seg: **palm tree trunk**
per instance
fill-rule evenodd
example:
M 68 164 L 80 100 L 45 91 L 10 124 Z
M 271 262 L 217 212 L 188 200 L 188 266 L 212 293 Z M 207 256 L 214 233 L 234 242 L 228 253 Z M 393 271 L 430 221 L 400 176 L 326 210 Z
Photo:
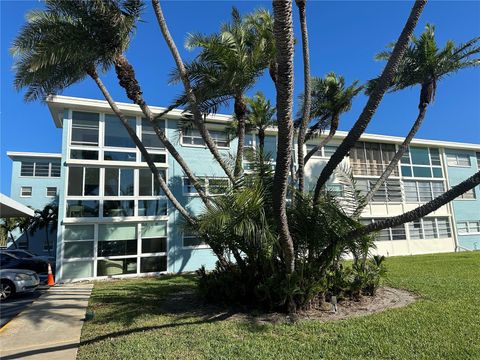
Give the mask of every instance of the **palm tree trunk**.
M 417 220 L 438 209 L 449 202 L 480 184 L 480 170 L 477 173 L 429 202 L 401 215 L 377 221 L 350 233 L 347 237 L 350 239 L 362 236 L 373 232 L 392 227 L 398 226 L 405 223 Z
M 339 120 L 339 116 L 338 115 L 334 115 L 332 119 L 330 130 L 328 135 L 327 136 L 320 144 L 316 146 L 311 150 L 309 152 L 305 157 L 304 161 L 305 165 L 311 157 L 320 149 L 326 145 L 327 145 L 330 140 L 332 139 L 335 134 L 337 129 L 338 129 Z
M 265 141 L 265 129 L 261 128 L 258 129 L 259 146 L 259 150 L 262 154 L 264 153 Z
M 365 206 L 370 202 L 375 194 L 378 190 L 388 178 L 397 165 L 403 155 L 407 149 L 411 141 L 419 129 L 424 118 L 426 113 L 428 104 L 423 102 L 420 107 L 418 116 L 410 131 L 397 151 L 385 170 L 369 192 L 367 194 L 365 200 Z
M 202 115 L 198 108 L 196 98 L 190 83 L 184 64 L 169 30 L 161 8 L 159 0 L 152 0 L 152 4 L 160 29 L 173 57 L 180 75 L 189 103 L 193 106 L 193 116 L 194 122 L 211 153 L 222 168 L 231 181 L 234 182 L 235 178 L 232 172 L 222 157 L 215 143 L 211 137 L 206 126 Z
M 309 54 L 308 33 L 306 17 L 306 0 L 296 0 L 296 4 L 299 10 L 300 23 L 301 27 L 302 44 L 304 71 L 304 98 L 302 119 L 300 124 L 297 143 L 298 153 L 298 168 L 297 172 L 299 191 L 303 193 L 305 184 L 304 173 L 304 146 L 307 126 L 310 119 L 311 97 L 311 89 L 310 66 Z
M 11 240 L 12 240 L 12 242 L 15 247 L 15 249 L 18 249 L 19 248 L 15 240 L 11 231 L 9 231 Z
M 396 43 L 392 53 L 381 75 L 377 84 L 370 95 L 367 103 L 358 119 L 354 125 L 322 171 L 317 182 L 314 195 L 314 202 L 317 203 L 319 199 L 321 190 L 335 169 L 347 154 L 349 150 L 353 147 L 365 130 L 377 109 L 395 74 L 399 64 L 404 54 L 419 18 L 426 4 L 427 0 L 416 0 L 408 19 Z
M 292 15 L 292 0 L 285 1 L 273 1 L 274 25 L 274 34 L 277 50 L 276 57 L 276 61 L 278 65 L 278 74 L 276 86 L 277 90 L 276 101 L 277 105 L 278 139 L 276 163 L 274 179 L 273 198 L 273 205 L 274 215 L 276 219 L 280 245 L 281 246 L 286 267 L 286 275 L 293 274 L 295 268 L 294 249 L 294 244 L 289 229 L 286 212 L 286 200 L 288 181 L 288 177 L 291 159 L 293 128 L 292 114 L 293 110 L 293 59 L 294 45 Z
M 45 226 L 45 231 L 47 246 L 48 255 L 51 256 L 51 248 L 48 234 L 49 230 L 49 226 L 48 222 Z
M 196 190 L 203 202 L 207 207 L 210 206 L 208 198 L 203 189 L 199 180 L 191 170 L 183 158 L 178 152 L 173 144 L 169 140 L 162 129 L 158 127 L 155 121 L 155 116 L 150 109 L 144 100 L 140 86 L 135 76 L 134 70 L 132 66 L 128 61 L 125 56 L 119 55 L 115 60 L 115 68 L 120 85 L 126 90 L 127 95 L 135 104 L 139 106 L 147 119 L 153 128 L 156 134 L 165 146 L 168 151 L 178 163 Z
M 234 172 L 234 177 L 237 178 L 239 177 L 242 171 L 242 163 L 244 150 L 245 136 L 246 118 L 246 114 L 247 110 L 245 102 L 242 95 L 240 95 L 235 97 L 234 109 L 238 124 L 237 131 L 237 136 L 238 142 L 236 158 Z
M 134 129 L 130 126 L 126 117 L 120 110 L 94 69 L 90 69 L 88 73 L 98 86 L 111 108 L 120 120 L 145 159 L 154 176 L 154 178 L 164 192 L 167 197 L 184 218 L 191 224 L 195 224 L 195 220 L 178 201 L 170 190 L 159 172 L 150 155 L 137 135 Z

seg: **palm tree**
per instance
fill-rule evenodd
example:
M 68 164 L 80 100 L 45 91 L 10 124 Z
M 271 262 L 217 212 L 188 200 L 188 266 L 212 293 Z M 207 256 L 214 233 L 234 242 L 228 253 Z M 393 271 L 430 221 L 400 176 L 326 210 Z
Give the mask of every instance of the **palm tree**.
M 27 242 L 27 250 L 29 247 L 30 241 L 29 236 L 29 232 L 30 228 L 32 225 L 32 218 L 30 217 L 23 217 L 18 220 L 17 224 L 20 231 L 25 234 Z
M 8 242 L 7 238 L 10 237 L 11 240 L 16 249 L 18 249 L 18 246 L 12 233 L 17 227 L 18 229 L 18 219 L 16 218 L 4 218 L 1 223 L 0 226 L 5 235 L 5 246 Z
M 306 0 L 296 0 L 296 4 L 299 10 L 299 15 L 301 28 L 302 42 L 302 48 L 304 71 L 304 92 L 303 101 L 304 99 L 303 108 L 302 119 L 299 127 L 297 144 L 298 154 L 298 179 L 300 192 L 304 192 L 304 150 L 303 146 L 305 142 L 305 139 L 308 123 L 310 119 L 311 97 L 311 87 L 310 66 L 307 23 L 306 18 Z
M 279 241 L 283 254 L 287 276 L 293 273 L 295 269 L 295 265 L 294 246 L 288 223 L 286 211 L 286 199 L 292 147 L 293 127 L 292 115 L 293 111 L 293 62 L 294 44 L 292 10 L 292 1 L 273 1 L 273 11 L 275 20 L 274 25 L 274 32 L 276 48 L 276 62 L 278 66 L 278 74 L 276 83 L 277 95 L 276 99 L 277 105 L 278 139 L 277 154 L 274 181 L 273 211 L 277 224 L 277 229 L 279 237 Z
M 58 206 L 55 204 L 48 204 L 41 210 L 35 210 L 35 214 L 32 220 L 30 228 L 30 234 L 35 234 L 39 230 L 44 230 L 45 232 L 48 254 L 51 255 L 51 245 L 49 239 L 49 234 L 54 232 L 57 228 L 58 222 Z
M 396 91 L 415 86 L 420 85 L 419 111 L 415 121 L 407 136 L 386 168 L 367 195 L 367 203 L 371 200 L 376 192 L 383 184 L 397 165 L 421 125 L 426 113 L 428 105 L 434 100 L 438 82 L 445 77 L 462 69 L 480 65 L 480 59 L 472 59 L 471 57 L 479 53 L 480 48 L 477 44 L 480 36 L 456 47 L 453 41 L 448 41 L 443 49 L 439 49 L 435 40 L 435 26 L 427 24 L 424 32 L 417 38 L 412 36 L 410 45 L 401 62 L 396 75 L 393 80 L 390 91 Z M 389 60 L 392 51 L 388 50 L 375 55 L 377 60 Z M 369 84 L 367 91 L 374 87 L 378 79 L 372 79 Z
M 357 86 L 359 81 L 355 81 L 350 85 L 345 88 L 345 80 L 343 76 L 337 76 L 334 72 L 330 72 L 324 78 L 312 77 L 312 105 L 311 118 L 318 119 L 312 126 L 312 135 L 320 126 L 316 124 L 322 124 L 328 120 L 330 124 L 329 134 L 320 143 L 307 153 L 304 160 L 305 164 L 315 153 L 329 142 L 335 134 L 339 124 L 341 114 L 350 110 L 353 99 L 363 88 L 363 86 Z
M 276 125 L 276 120 L 275 116 L 276 110 L 271 104 L 270 100 L 266 99 L 265 95 L 259 91 L 252 97 L 244 97 L 247 105 L 246 124 L 246 132 L 257 132 L 259 143 L 259 151 L 264 154 L 265 139 L 267 127 L 268 128 Z M 238 124 L 235 118 L 231 126 L 231 132 L 236 134 L 238 125 Z
M 314 194 L 314 202 L 318 202 L 320 198 L 321 190 L 339 164 L 358 140 L 365 130 L 377 109 L 384 95 L 391 83 L 395 75 L 408 46 L 409 40 L 415 28 L 419 18 L 426 4 L 426 0 L 416 0 L 412 8 L 409 16 L 387 63 L 363 110 L 358 119 L 329 161 L 323 169 L 317 181 Z
M 187 74 L 198 102 L 203 113 L 216 112 L 219 106 L 233 100 L 235 117 L 238 123 L 237 131 L 238 145 L 234 173 L 234 177 L 238 177 L 241 172 L 246 124 L 247 107 L 245 92 L 253 86 L 256 80 L 269 65 L 270 56 L 266 51 L 270 48 L 263 39 L 259 37 L 254 28 L 248 25 L 240 15 L 237 9 L 232 8 L 232 22 L 222 25 L 219 33 L 208 36 L 200 34 L 191 34 L 186 41 L 186 47 L 191 49 L 200 47 L 201 51 L 194 61 L 185 65 Z M 187 94 L 182 94 L 175 104 L 188 104 Z M 172 82 L 177 82 L 182 79 L 178 71 L 172 78 Z
M 193 218 L 172 194 L 146 149 L 102 82 L 97 72 L 97 66 L 105 71 L 119 59 L 128 46 L 131 34 L 135 27 L 135 21 L 139 16 L 142 6 L 138 0 L 109 1 L 97 0 L 87 1 L 66 1 L 46 0 L 46 10 L 39 11 L 35 10 L 29 13 L 28 21 L 14 41 L 11 51 L 16 58 L 14 66 L 15 74 L 14 86 L 19 90 L 26 87 L 25 100 L 30 101 L 44 98 L 50 94 L 55 94 L 89 76 L 94 80 L 112 109 L 121 121 L 148 164 L 161 188 L 172 203 L 187 221 L 194 222 Z

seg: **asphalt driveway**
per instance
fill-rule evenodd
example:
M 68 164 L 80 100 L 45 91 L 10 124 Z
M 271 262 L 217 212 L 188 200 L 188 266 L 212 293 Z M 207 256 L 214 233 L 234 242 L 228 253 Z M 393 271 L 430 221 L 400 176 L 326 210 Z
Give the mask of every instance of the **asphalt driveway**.
M 2 301 L 0 304 L 0 329 L 14 317 L 21 312 L 36 299 L 48 289 L 48 286 L 41 285 L 34 293 L 16 294 L 6 301 Z

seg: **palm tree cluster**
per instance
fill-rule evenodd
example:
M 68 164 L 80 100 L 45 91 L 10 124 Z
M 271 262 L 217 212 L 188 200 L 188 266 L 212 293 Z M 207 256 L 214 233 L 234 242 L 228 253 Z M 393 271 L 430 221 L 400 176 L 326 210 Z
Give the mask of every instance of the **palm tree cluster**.
M 355 81 L 348 86 L 344 78 L 332 72 L 321 78 L 311 78 L 306 17 L 307 1 L 297 0 L 301 26 L 305 85 L 298 130 L 299 161 L 297 190 L 292 159 L 294 129 L 293 112 L 294 45 L 293 18 L 293 0 L 273 1 L 273 16 L 266 10 L 258 10 L 242 17 L 236 8 L 232 10 L 230 21 L 221 26 L 218 32 L 210 35 L 196 34 L 188 35 L 186 47 L 200 51 L 193 61 L 184 63 L 171 35 L 159 0 L 152 0 L 152 6 L 162 34 L 176 64 L 170 82 L 183 84 L 183 91 L 170 108 L 184 105 L 185 115 L 198 130 L 212 155 L 231 182 L 231 190 L 225 195 L 211 199 L 205 193 L 201 182 L 158 125 L 157 119 L 166 114 L 153 114 L 143 96 L 142 89 L 125 54 L 144 6 L 141 0 L 47 0 L 45 10 L 29 12 L 26 24 L 13 43 L 12 52 L 15 57 L 16 89 L 27 88 L 25 100 L 42 99 L 88 77 L 94 81 L 142 154 L 162 191 L 191 228 L 209 245 L 219 260 L 217 269 L 214 273 L 201 272 L 201 289 L 217 294 L 221 289 L 244 289 L 242 293 L 225 294 L 226 298 L 249 299 L 266 307 L 293 311 L 349 288 L 350 294 L 373 293 L 380 274 L 380 260 L 368 259 L 372 232 L 419 219 L 480 183 L 480 172 L 431 201 L 410 212 L 365 226 L 358 224 L 359 205 L 350 211 L 323 188 L 368 126 L 385 93 L 421 84 L 419 113 L 413 132 L 418 128 L 435 93 L 437 82 L 448 74 L 479 63 L 471 57 L 478 53 L 477 38 L 457 47 L 450 41 L 442 51 L 436 47 L 432 25 L 418 39 L 412 36 L 427 0 L 416 0 L 397 40 L 390 50 L 378 56 L 387 62 L 382 73 L 367 85 L 368 100 L 354 125 L 319 175 L 313 196 L 304 191 L 304 165 L 316 150 L 330 141 L 338 128 L 341 115 L 350 109 L 352 100 L 364 88 Z M 179 201 L 169 188 L 145 147 L 99 77 L 112 66 L 127 97 L 140 108 L 161 141 L 196 189 L 205 206 L 204 213 L 194 214 Z M 234 130 L 239 144 L 231 167 L 219 151 L 206 126 L 205 116 L 232 102 L 234 111 Z M 247 94 L 267 68 L 275 85 L 276 97 L 273 107 L 261 92 L 250 99 Z M 265 130 L 274 123 L 278 129 L 275 171 L 267 166 L 263 146 Z M 251 131 L 258 135 L 260 150 L 255 152 L 253 172 L 243 174 L 245 134 Z M 303 143 L 328 127 L 330 132 L 312 152 L 304 156 Z M 354 267 L 346 273 L 338 261 L 347 250 L 354 255 Z M 51 209 L 38 215 L 38 219 L 53 219 Z M 352 190 L 352 199 L 356 199 L 358 192 Z

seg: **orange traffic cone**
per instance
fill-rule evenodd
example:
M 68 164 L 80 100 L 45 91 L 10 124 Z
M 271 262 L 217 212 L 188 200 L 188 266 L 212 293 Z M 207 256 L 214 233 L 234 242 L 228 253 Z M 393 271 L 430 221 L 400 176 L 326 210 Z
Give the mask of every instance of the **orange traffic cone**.
M 48 271 L 47 284 L 48 286 L 52 286 L 55 285 L 54 278 L 52 271 L 52 269 L 50 263 L 48 263 Z

